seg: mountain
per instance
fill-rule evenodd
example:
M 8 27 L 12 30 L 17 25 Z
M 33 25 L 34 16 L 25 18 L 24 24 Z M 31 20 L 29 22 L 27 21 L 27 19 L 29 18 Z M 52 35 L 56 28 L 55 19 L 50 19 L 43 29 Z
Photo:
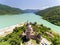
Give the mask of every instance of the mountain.
M 5 5 L 0 4 L 0 15 L 11 14 L 17 14 L 22 13 L 22 10 L 17 8 L 15 8 Z
M 25 12 L 23 13 L 35 13 L 40 10 L 36 9 L 35 10 L 33 9 L 27 9 L 23 11 Z
M 60 6 L 53 6 L 55 7 L 51 7 L 43 10 L 38 11 L 36 14 L 42 16 L 43 18 L 44 19 L 56 25 L 60 26 Z

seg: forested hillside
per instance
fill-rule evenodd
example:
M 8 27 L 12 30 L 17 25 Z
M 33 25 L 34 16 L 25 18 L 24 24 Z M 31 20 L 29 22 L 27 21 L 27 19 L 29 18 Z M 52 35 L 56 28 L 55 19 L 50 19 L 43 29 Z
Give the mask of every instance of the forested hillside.
M 40 15 L 44 18 L 43 19 L 47 20 L 52 23 L 56 25 L 60 26 L 60 6 L 56 6 L 54 7 L 48 8 L 41 11 L 39 11 L 35 14 Z
M 11 14 L 17 14 L 22 13 L 22 10 L 17 8 L 15 8 L 8 6 L 0 4 L 0 15 Z

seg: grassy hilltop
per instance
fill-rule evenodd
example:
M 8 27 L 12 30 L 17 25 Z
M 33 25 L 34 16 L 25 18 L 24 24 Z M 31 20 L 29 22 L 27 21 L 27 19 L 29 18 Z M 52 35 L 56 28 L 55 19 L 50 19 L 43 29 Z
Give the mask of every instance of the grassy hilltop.
M 15 27 L 14 31 L 11 34 L 9 34 L 6 36 L 2 38 L 0 38 L 0 45 L 20 45 L 23 40 L 22 40 L 22 37 L 21 34 L 26 30 L 26 25 L 23 26 L 21 27 Z M 35 33 L 37 32 L 37 33 L 40 33 L 42 37 L 46 38 L 48 40 L 52 42 L 52 45 L 60 45 L 60 36 L 54 33 L 50 28 L 48 28 L 42 25 L 37 25 L 35 22 L 34 24 L 31 24 L 33 29 L 35 30 Z M 48 32 L 51 33 L 54 37 L 48 35 L 48 34 L 45 33 Z M 36 44 L 36 43 L 33 43 Z M 38 38 L 37 38 L 38 39 Z M 39 41 L 39 40 L 38 40 Z M 35 42 L 35 41 L 34 41 Z

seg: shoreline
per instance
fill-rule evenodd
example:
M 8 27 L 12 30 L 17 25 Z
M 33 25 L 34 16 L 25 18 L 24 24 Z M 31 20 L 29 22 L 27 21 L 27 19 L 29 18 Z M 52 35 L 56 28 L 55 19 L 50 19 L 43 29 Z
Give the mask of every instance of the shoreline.
M 0 29 L 0 37 L 3 37 L 13 32 L 13 30 L 15 27 L 19 27 L 23 26 L 26 22 L 22 23 L 20 23 L 10 26 Z M 53 31 L 54 34 L 60 35 L 60 34 L 52 30 L 50 31 Z M 39 25 L 40 25 L 40 24 L 39 23 Z
M 3 37 L 7 35 L 8 34 L 12 33 L 14 28 L 17 27 L 23 26 L 25 23 L 18 23 L 18 24 L 7 27 L 0 29 L 0 37 Z

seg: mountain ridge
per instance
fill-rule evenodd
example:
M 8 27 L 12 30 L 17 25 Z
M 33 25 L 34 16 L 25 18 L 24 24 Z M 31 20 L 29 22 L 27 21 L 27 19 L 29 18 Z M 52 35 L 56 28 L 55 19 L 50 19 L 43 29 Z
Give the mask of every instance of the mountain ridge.
M 26 9 L 22 11 L 24 11 L 24 13 L 35 13 L 39 11 L 38 9 Z
M 17 8 L 11 7 L 6 5 L 0 4 L 0 15 L 11 14 L 17 14 L 22 13 L 22 10 Z
M 51 7 L 43 10 L 38 11 L 36 14 L 42 16 L 43 18 L 44 19 L 56 25 L 60 26 L 60 6 L 53 6 L 55 7 Z

